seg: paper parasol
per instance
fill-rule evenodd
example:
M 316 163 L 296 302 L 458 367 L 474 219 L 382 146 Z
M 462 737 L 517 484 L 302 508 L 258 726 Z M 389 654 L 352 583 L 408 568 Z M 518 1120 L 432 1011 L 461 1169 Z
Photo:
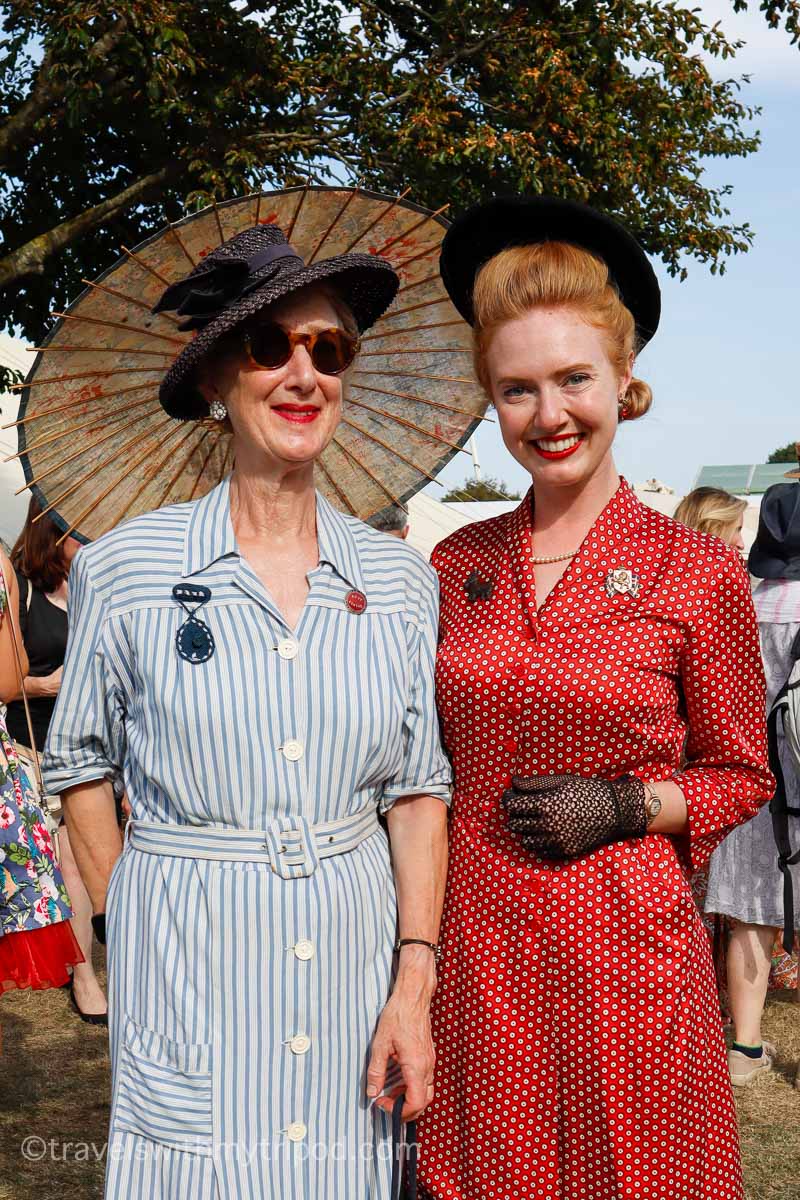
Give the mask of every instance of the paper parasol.
M 361 190 L 308 186 L 232 199 L 183 219 L 131 250 L 75 300 L 48 335 L 24 384 L 18 419 L 20 456 L 28 486 L 61 530 L 84 540 L 93 540 L 123 520 L 170 503 L 201 498 L 233 468 L 232 436 L 212 420 L 182 422 L 170 418 L 158 404 L 158 385 L 167 368 L 192 335 L 179 332 L 174 314 L 150 314 L 166 285 L 182 277 L 218 244 L 256 223 L 277 223 L 307 263 L 353 250 L 381 254 L 394 264 L 402 280 L 399 292 L 390 310 L 363 336 L 361 353 L 348 376 L 341 424 L 316 466 L 316 486 L 338 509 L 365 519 L 393 503 L 406 501 L 429 482 L 462 447 L 482 418 L 487 401 L 472 375 L 470 331 L 449 300 L 438 275 L 439 246 L 447 226 L 440 212 L 429 212 L 400 197 L 394 199 Z

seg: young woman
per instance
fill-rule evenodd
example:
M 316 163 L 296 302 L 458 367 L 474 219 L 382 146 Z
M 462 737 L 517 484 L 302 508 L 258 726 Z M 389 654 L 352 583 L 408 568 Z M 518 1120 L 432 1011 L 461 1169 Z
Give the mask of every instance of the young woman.
M 20 593 L 20 629 L 29 662 L 25 685 L 36 749 L 43 750 L 60 686 L 67 643 L 67 613 L 68 579 L 71 563 L 80 546 L 76 538 L 68 537 L 59 545 L 60 532 L 49 517 L 37 520 L 42 508 L 35 498 L 31 498 L 26 521 L 12 550 L 11 559 Z M 70 984 L 70 999 L 74 1011 L 88 1024 L 107 1025 L 107 1003 L 91 962 L 92 948 L 91 903 L 77 868 L 66 828 L 62 820 L 59 841 L 61 867 L 74 911 L 72 927 L 85 960 L 73 968 Z M 7 729 L 17 743 L 26 746 L 31 740 L 19 684 L 14 698 L 7 706 Z
M 62 986 L 68 979 L 67 967 L 82 962 L 82 955 L 68 922 L 72 912 L 51 839 L 41 809 L 20 766 L 15 746 L 7 730 L 2 705 L 15 695 L 19 687 L 20 669 L 27 670 L 28 664 L 15 619 L 19 599 L 15 576 L 9 560 L 0 548 L 0 993 L 15 988 L 43 989 Z M 20 657 L 19 663 L 14 646 L 15 634 Z
M 748 503 L 721 489 L 704 486 L 695 489 L 685 496 L 675 510 L 674 519 L 687 527 L 718 537 L 742 556 L 745 549 L 743 538 L 744 516 Z
M 492 201 L 458 219 L 444 241 L 441 272 L 455 305 L 474 326 L 476 370 L 496 409 L 506 448 L 531 475 L 533 488 L 516 512 L 462 528 L 438 547 L 433 558 L 442 586 L 437 678 L 440 713 L 455 775 L 442 965 L 434 1006 L 437 1094 L 420 1127 L 423 1195 L 447 1200 L 742 1200 L 742 1182 L 734 1112 L 707 936 L 688 887 L 687 870 L 705 862 L 725 831 L 753 814 L 771 790 L 765 742 L 764 683 L 748 580 L 738 556 L 716 539 L 689 530 L 642 505 L 616 470 L 612 447 L 618 424 L 647 412 L 651 390 L 633 375 L 634 352 L 657 328 L 660 301 L 654 273 L 638 243 L 616 223 L 578 204 L 542 199 Z

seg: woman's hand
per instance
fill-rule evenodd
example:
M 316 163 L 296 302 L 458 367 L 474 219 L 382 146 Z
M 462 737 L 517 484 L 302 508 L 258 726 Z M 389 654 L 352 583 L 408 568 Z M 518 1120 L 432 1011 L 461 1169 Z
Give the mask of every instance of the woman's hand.
M 508 826 L 528 851 L 546 859 L 559 860 L 577 858 L 601 845 L 620 839 L 647 833 L 646 797 L 644 783 L 634 776 L 627 776 L 613 781 L 569 775 L 542 775 L 529 778 L 513 777 L 512 788 L 503 793 L 502 802 L 508 813 Z
M 59 666 L 55 671 L 46 676 L 27 676 L 25 682 L 26 691 L 29 697 L 56 697 L 60 690 L 63 672 L 63 666 Z
M 401 1116 L 404 1121 L 415 1120 L 432 1101 L 435 1058 L 430 1022 L 430 1004 L 436 985 L 435 965 L 430 951 L 423 947 L 404 947 L 400 954 L 408 961 L 402 962 L 393 991 L 381 1015 L 373 1040 L 367 1075 L 367 1093 L 383 1111 L 391 1112 L 394 1098 L 405 1091 L 406 1099 Z M 403 1079 L 393 1090 L 391 1095 L 382 1096 L 390 1060 L 395 1060 Z

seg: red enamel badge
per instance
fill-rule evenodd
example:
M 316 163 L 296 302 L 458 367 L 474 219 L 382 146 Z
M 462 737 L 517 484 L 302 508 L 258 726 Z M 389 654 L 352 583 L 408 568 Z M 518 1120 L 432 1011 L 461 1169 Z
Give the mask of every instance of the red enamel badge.
M 367 600 L 365 595 L 361 592 L 357 590 L 352 590 L 347 595 L 345 601 L 348 610 L 354 613 L 359 614 L 364 612 L 367 606 Z

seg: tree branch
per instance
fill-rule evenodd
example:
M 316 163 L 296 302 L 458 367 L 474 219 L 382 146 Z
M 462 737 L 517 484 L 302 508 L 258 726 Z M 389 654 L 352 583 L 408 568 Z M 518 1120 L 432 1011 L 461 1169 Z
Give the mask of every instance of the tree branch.
M 0 259 L 0 291 L 16 285 L 26 277 L 43 274 L 49 259 L 121 212 L 159 191 L 175 168 L 165 167 L 160 170 L 137 180 L 115 196 L 108 199 L 63 222 L 46 233 L 39 235 Z
M 37 123 L 63 99 L 67 86 L 67 80 L 54 74 L 54 61 L 49 48 L 45 53 L 37 73 L 30 95 L 0 129 L 0 165 L 7 160 L 11 151 L 20 149 L 34 140 L 37 134 Z M 88 57 L 104 60 L 114 49 L 127 29 L 127 20 L 121 17 L 108 32 L 101 37 L 88 51 Z M 113 69 L 106 78 L 109 83 L 116 73 Z

